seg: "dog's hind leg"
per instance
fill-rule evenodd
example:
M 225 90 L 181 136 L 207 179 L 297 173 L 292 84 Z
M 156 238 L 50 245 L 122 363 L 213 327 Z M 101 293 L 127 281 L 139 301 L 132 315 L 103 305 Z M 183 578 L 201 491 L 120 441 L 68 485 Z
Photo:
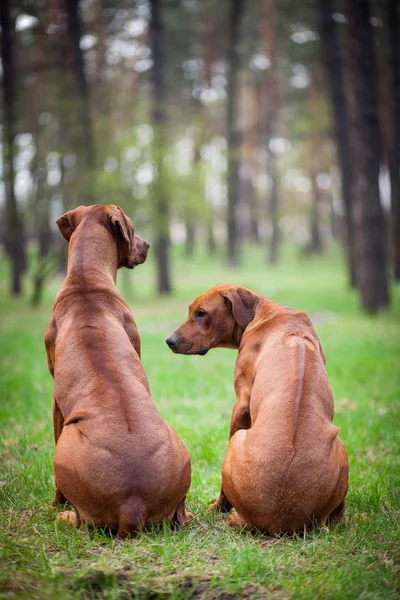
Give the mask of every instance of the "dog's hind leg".
M 120 508 L 118 518 L 118 524 L 117 537 L 124 539 L 130 535 L 134 534 L 143 529 L 148 518 L 147 510 L 145 504 L 138 498 L 131 498 Z
M 173 523 L 180 527 L 185 527 L 194 517 L 193 513 L 186 510 L 185 505 L 185 497 L 178 505 L 173 518 Z
M 333 509 L 328 518 L 328 523 L 330 526 L 334 526 L 341 521 L 344 515 L 345 505 L 345 498 L 347 493 L 348 487 L 349 467 L 347 454 L 343 443 L 338 438 L 341 468 L 335 504 L 338 503 L 336 507 Z
M 328 518 L 328 524 L 333 527 L 342 520 L 342 519 L 344 515 L 345 505 L 345 501 L 343 500 L 336 509 L 334 509 Z
M 54 393 L 53 396 L 53 427 L 55 444 L 57 445 L 57 443 L 62 432 L 64 425 L 64 419 L 59 407 Z M 67 498 L 63 494 L 59 488 L 55 480 L 55 493 L 51 504 L 52 508 L 56 508 L 58 504 L 69 504 Z
M 59 504 L 63 505 L 67 504 L 69 505 L 70 504 L 57 485 L 57 481 L 56 483 L 56 487 L 54 495 L 51 506 L 52 508 L 56 508 Z
M 246 529 L 250 529 L 252 527 L 241 518 L 236 510 L 233 510 L 228 520 L 228 524 L 240 530 Z
M 232 509 L 232 505 L 226 497 L 223 488 L 221 484 L 220 493 L 218 499 L 210 503 L 207 509 L 207 512 L 217 511 L 222 512 L 228 512 Z

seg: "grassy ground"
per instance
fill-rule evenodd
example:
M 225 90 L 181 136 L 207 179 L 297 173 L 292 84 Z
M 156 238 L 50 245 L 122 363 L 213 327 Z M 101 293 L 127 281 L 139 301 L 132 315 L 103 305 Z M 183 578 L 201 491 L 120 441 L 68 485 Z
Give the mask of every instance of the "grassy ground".
M 49 506 L 53 495 L 52 462 L 53 448 L 51 414 L 52 380 L 48 372 L 42 339 L 59 282 L 53 282 L 40 309 L 31 309 L 25 300 L 11 301 L 5 293 L 5 266 L 0 264 L 0 382 L 0 597 L 21 599 L 162 598 L 259 598 L 388 599 L 398 597 L 400 572 L 399 484 L 400 348 L 400 289 L 393 290 L 394 307 L 390 313 L 376 318 L 360 315 L 356 296 L 347 290 L 340 256 L 335 252 L 317 260 L 300 262 L 296 256 L 286 256 L 280 268 L 264 268 L 259 250 L 247 254 L 242 268 L 230 272 L 201 255 L 189 261 L 177 256 L 174 298 L 156 300 L 152 294 L 153 266 L 149 263 L 122 278 L 122 289 L 130 277 L 136 290 L 129 296 L 142 338 L 142 355 L 155 401 L 163 416 L 173 425 L 186 444 L 192 459 L 192 485 L 187 503 L 197 517 L 185 531 L 150 531 L 122 544 L 99 531 L 76 530 L 56 522 Z M 233 369 L 236 353 L 231 350 L 216 350 L 203 357 L 173 356 L 163 341 L 186 316 L 188 302 L 197 294 L 223 280 L 243 284 L 288 305 L 307 311 L 314 321 L 327 355 L 327 367 L 336 400 L 335 423 L 339 425 L 350 459 L 350 483 L 345 521 L 333 531 L 325 529 L 291 539 L 275 539 L 229 529 L 224 515 L 205 513 L 208 502 L 217 495 L 233 399 Z

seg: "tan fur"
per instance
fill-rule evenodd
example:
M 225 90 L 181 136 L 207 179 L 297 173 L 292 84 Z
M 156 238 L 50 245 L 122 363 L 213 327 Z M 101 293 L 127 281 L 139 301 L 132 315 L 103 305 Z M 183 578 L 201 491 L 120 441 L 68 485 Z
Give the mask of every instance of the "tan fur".
M 235 507 L 229 522 L 235 527 L 255 527 L 260 531 L 272 534 L 292 534 L 316 524 L 323 525 L 329 521 L 335 523 L 342 518 L 348 483 L 348 462 L 344 445 L 338 437 L 338 429 L 332 422 L 334 411 L 333 398 L 324 364 L 326 358 L 308 315 L 278 304 L 243 287 L 221 284 L 199 296 L 190 306 L 188 319 L 166 340 L 174 352 L 189 354 L 204 353 L 215 347 L 230 347 L 239 349 L 234 378 L 236 399 L 231 418 L 230 440 L 222 471 L 222 483 L 220 496 L 210 509 L 228 510 Z
M 115 286 L 117 267 L 132 266 L 145 262 L 148 245 L 141 237 L 135 236 L 132 221 L 115 205 L 80 207 L 60 217 L 57 222 L 62 233 L 69 242 L 68 274 L 55 302 L 53 314 L 45 336 L 49 369 L 54 378 L 53 416 L 56 447 L 54 462 L 56 489 L 53 505 L 68 502 L 77 512 L 65 511 L 59 514 L 59 518 L 76 524 L 85 523 L 108 528 L 123 537 L 138 530 L 150 522 L 154 524 L 173 519 L 184 525 L 191 516 L 185 509 L 185 498 L 190 485 L 190 460 L 184 444 L 172 429 L 161 417 L 151 399 L 148 382 L 140 357 L 140 337 L 130 309 Z

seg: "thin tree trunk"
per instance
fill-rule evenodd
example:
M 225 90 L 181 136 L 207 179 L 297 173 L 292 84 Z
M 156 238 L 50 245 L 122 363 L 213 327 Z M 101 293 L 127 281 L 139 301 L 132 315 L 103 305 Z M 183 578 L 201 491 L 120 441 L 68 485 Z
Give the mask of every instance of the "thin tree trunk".
M 67 273 L 68 257 L 68 247 L 64 239 L 61 235 L 58 235 L 56 239 L 56 243 L 58 251 L 58 269 L 60 273 L 65 274 Z M 59 166 L 61 177 L 59 187 L 60 195 L 63 200 L 63 207 L 64 211 L 68 210 L 67 208 L 67 204 L 65 201 L 66 192 L 65 179 L 65 173 L 64 158 L 61 154 L 59 157 Z
M 243 87 L 242 92 L 243 100 L 241 110 L 242 136 L 242 155 L 241 162 L 244 172 L 240 178 L 241 180 L 240 184 L 242 192 L 239 204 L 243 205 L 243 213 L 245 217 L 243 220 L 244 234 L 249 240 L 256 243 L 260 241 L 258 229 L 259 214 L 258 205 L 258 200 L 254 183 L 258 167 L 258 162 L 255 158 L 256 150 L 260 145 L 260 115 L 259 96 L 257 87 L 252 81 L 248 81 Z
M 201 14 L 200 23 L 201 39 L 203 66 L 202 75 L 208 86 L 211 87 L 212 71 L 212 67 L 215 60 L 215 44 L 216 40 L 215 23 L 206 8 Z M 209 122 L 210 114 L 205 108 L 203 104 L 199 102 L 199 119 L 201 131 L 199 135 L 198 148 L 200 158 L 200 148 L 206 144 L 212 136 L 212 123 Z M 208 203 L 208 212 L 206 224 L 207 232 L 207 247 L 210 255 L 215 254 L 217 247 L 213 226 L 215 215 L 212 203 Z
M 209 215 L 207 219 L 207 246 L 208 252 L 211 256 L 215 254 L 217 250 L 217 246 L 214 231 L 214 216 L 211 208 Z
M 312 191 L 312 202 L 310 214 L 310 251 L 313 253 L 321 253 L 323 249 L 322 238 L 321 239 L 320 226 L 319 209 L 321 198 L 321 194 L 317 182 L 317 175 L 316 171 L 313 167 L 310 175 Z
M 196 216 L 193 215 L 193 207 L 189 205 L 186 208 L 184 217 L 186 234 L 185 245 L 185 256 L 193 256 L 194 252 L 195 245 L 196 239 Z M 194 154 L 194 159 L 193 161 L 195 169 L 198 169 L 200 164 L 201 159 L 201 155 L 200 148 L 201 141 L 200 137 L 197 141 L 197 148 L 195 145 Z
M 185 256 L 193 256 L 195 243 L 195 228 L 194 223 L 192 217 L 187 217 L 185 225 L 186 232 L 185 251 Z
M 95 163 L 95 155 L 93 139 L 93 133 L 90 102 L 90 93 L 85 71 L 84 58 L 80 43 L 82 35 L 82 25 L 80 13 L 80 8 L 81 0 L 64 0 L 67 17 L 67 27 L 69 43 L 69 59 L 75 82 L 78 115 L 77 124 L 74 125 L 76 129 L 75 140 L 76 146 L 75 150 L 78 157 L 78 166 L 80 179 L 84 181 L 80 191 L 85 201 L 89 203 L 93 201 L 93 183 L 92 179 L 94 175 Z
M 275 133 L 277 127 L 278 97 L 277 81 L 275 74 L 276 41 L 275 30 L 275 0 L 259 0 L 260 26 L 264 53 L 270 63 L 269 68 L 265 70 L 262 83 L 261 105 L 264 110 L 264 117 L 262 121 L 262 129 L 263 145 L 267 152 L 267 174 L 270 184 L 267 205 L 267 214 L 271 229 L 271 234 L 266 254 L 266 264 L 276 264 L 278 257 L 279 232 L 278 223 L 278 183 L 277 156 L 269 149 L 269 144 Z
M 346 0 L 351 48 L 350 55 L 352 78 L 354 83 L 357 106 L 355 126 L 355 146 L 356 152 L 354 158 L 355 179 L 354 192 L 354 219 L 358 233 L 356 241 L 356 281 L 363 307 L 366 311 L 375 312 L 387 308 L 389 301 L 386 268 L 386 250 L 384 217 L 379 194 L 379 174 L 381 150 L 376 91 L 376 77 L 372 27 L 370 23 L 370 8 L 368 0 Z
M 228 42 L 229 46 L 227 59 L 229 71 L 228 71 L 227 94 L 227 142 L 228 162 L 227 185 L 228 202 L 227 211 L 227 259 L 229 266 L 237 266 L 238 256 L 237 207 L 238 203 L 239 175 L 239 151 L 240 139 L 237 122 L 238 102 L 239 95 L 237 87 L 239 64 L 239 55 L 238 50 L 240 35 L 240 25 L 244 4 L 243 0 L 231 0 L 230 5 L 229 28 L 229 37 Z
M 334 125 L 338 159 L 341 172 L 341 180 L 342 196 L 345 214 L 346 234 L 345 244 L 348 264 L 348 278 L 351 286 L 355 288 L 356 282 L 354 223 L 352 200 L 352 190 L 351 153 L 350 149 L 348 109 L 344 86 L 343 66 L 336 25 L 333 19 L 334 10 L 332 0 L 319 0 L 320 26 L 321 38 L 325 63 L 328 75 L 333 112 Z
M 38 242 L 38 248 L 37 267 L 33 277 L 33 291 L 31 302 L 35 306 L 40 304 L 46 278 L 47 271 L 47 267 L 50 257 L 52 237 L 50 223 L 50 192 L 47 182 L 47 171 L 45 157 L 47 153 L 46 142 L 45 143 L 46 132 L 39 130 L 36 135 L 36 156 L 31 168 L 32 176 L 36 181 L 36 197 L 34 201 L 35 227 L 35 232 Z
M 268 264 L 273 265 L 277 263 L 278 259 L 279 234 L 278 217 L 278 182 L 277 159 L 276 154 L 270 151 L 268 155 L 268 176 L 271 183 L 269 195 L 269 205 L 268 210 L 271 228 L 271 235 L 267 258 Z
M 391 142 L 388 154 L 388 163 L 390 179 L 391 195 L 391 255 L 393 266 L 393 272 L 396 280 L 400 280 L 400 168 L 400 38 L 399 40 L 400 32 L 399 22 L 400 14 L 398 0 L 386 0 L 387 25 L 389 30 L 389 93 L 391 97 L 391 129 Z
M 26 266 L 25 244 L 22 218 L 18 209 L 15 193 L 14 183 L 15 179 L 14 164 L 14 138 L 15 116 L 15 93 L 14 84 L 15 80 L 13 31 L 14 25 L 10 14 L 11 4 L 10 0 L 2 0 L 0 11 L 2 58 L 3 74 L 2 78 L 3 96 L 3 133 L 4 178 L 6 194 L 5 215 L 6 226 L 5 231 L 5 247 L 11 261 L 11 269 L 10 292 L 15 295 L 20 295 L 22 291 L 22 275 Z
M 162 17 L 160 0 L 150 0 L 151 13 L 150 28 L 150 39 L 153 63 L 152 72 L 153 94 L 153 105 L 152 118 L 154 129 L 154 156 L 157 167 L 156 180 L 153 186 L 154 200 L 155 245 L 158 279 L 158 293 L 165 295 L 171 293 L 169 250 L 169 202 L 165 180 L 163 160 L 165 148 L 165 134 L 166 118 L 165 111 L 166 93 L 164 76 L 165 72 L 164 58 L 166 49 L 164 35 L 164 26 Z

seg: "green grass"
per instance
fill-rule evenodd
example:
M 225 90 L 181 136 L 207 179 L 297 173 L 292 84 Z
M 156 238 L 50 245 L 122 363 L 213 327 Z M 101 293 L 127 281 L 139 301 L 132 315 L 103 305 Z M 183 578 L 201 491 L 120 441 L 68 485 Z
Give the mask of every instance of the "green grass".
M 187 504 L 197 517 L 186 530 L 149 531 L 122 543 L 99 531 L 76 530 L 56 521 L 49 506 L 53 495 L 51 399 L 53 382 L 47 369 L 43 338 L 59 281 L 53 282 L 40 309 L 29 308 L 26 299 L 10 300 L 6 294 L 5 265 L 0 263 L 0 598 L 24 599 L 159 598 L 274 598 L 396 599 L 400 591 L 399 462 L 400 432 L 400 288 L 393 289 L 393 308 L 389 313 L 374 318 L 360 314 L 356 295 L 346 289 L 344 271 L 339 253 L 334 251 L 318 259 L 302 261 L 288 252 L 279 268 L 265 268 L 259 249 L 248 250 L 240 269 L 230 271 L 201 253 L 187 261 L 178 248 L 175 259 L 175 289 L 173 298 L 158 299 L 153 295 L 154 265 L 150 263 L 121 276 L 121 287 L 129 298 L 142 338 L 142 355 L 156 405 L 183 439 L 192 458 L 192 485 Z M 336 402 L 335 424 L 339 425 L 350 459 L 350 484 L 345 521 L 333 531 L 324 529 L 290 539 L 280 539 L 240 532 L 227 527 L 225 515 L 206 513 L 207 503 L 218 494 L 221 466 L 226 448 L 230 413 L 234 399 L 233 372 L 236 353 L 230 350 L 216 350 L 203 357 L 173 356 L 163 341 L 186 316 L 189 300 L 221 280 L 244 284 L 287 305 L 307 311 L 314 321 L 327 355 L 327 367 Z M 126 290 L 127 280 L 133 281 L 133 290 Z

